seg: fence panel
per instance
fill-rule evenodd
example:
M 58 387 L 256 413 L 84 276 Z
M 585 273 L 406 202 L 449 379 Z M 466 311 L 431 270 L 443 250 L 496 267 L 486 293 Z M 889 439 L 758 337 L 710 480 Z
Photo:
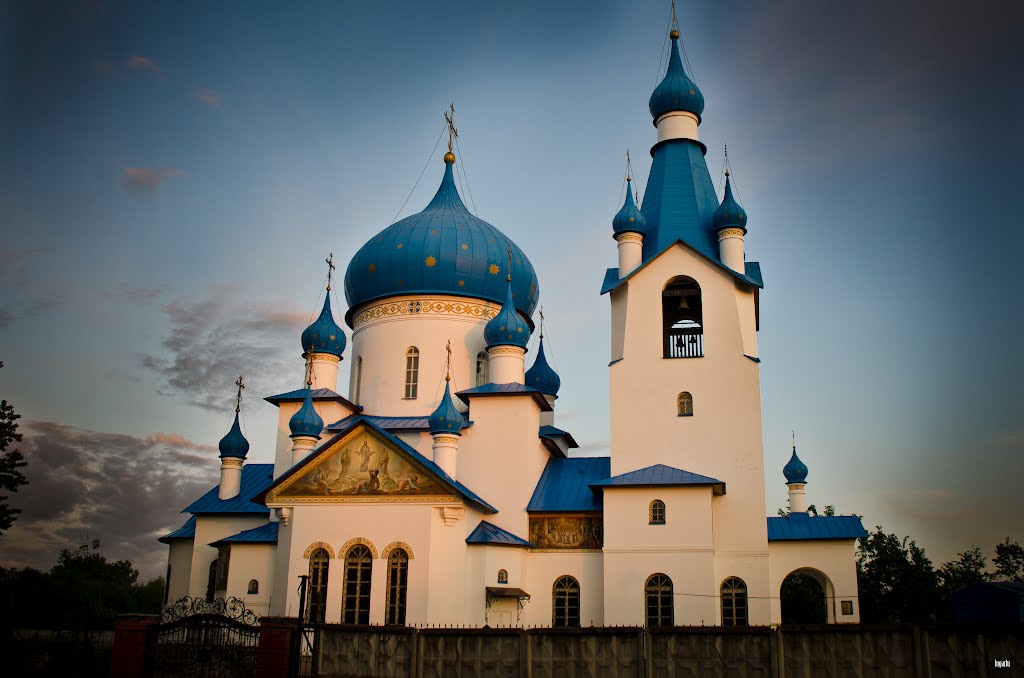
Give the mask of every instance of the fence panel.
M 520 678 L 522 665 L 522 631 L 514 629 L 425 629 L 420 631 L 422 655 L 422 678 L 450 678 L 455 675 L 464 678 Z
M 770 677 L 772 662 L 771 630 L 767 628 L 724 629 L 720 628 L 677 628 L 653 629 L 648 632 L 653 675 L 671 678 L 688 678 L 729 676 Z
M 645 675 L 641 628 L 613 629 L 590 628 L 580 629 L 529 631 L 524 640 L 529 644 L 531 676 L 535 678 L 596 678 L 604 676 L 618 676 L 622 678 L 641 678 Z
M 315 674 L 318 678 L 360 678 L 366 676 L 386 678 L 403 678 L 415 676 L 414 662 L 416 635 L 414 629 L 379 627 L 364 627 L 333 625 L 319 626 L 317 640 L 319 660 Z

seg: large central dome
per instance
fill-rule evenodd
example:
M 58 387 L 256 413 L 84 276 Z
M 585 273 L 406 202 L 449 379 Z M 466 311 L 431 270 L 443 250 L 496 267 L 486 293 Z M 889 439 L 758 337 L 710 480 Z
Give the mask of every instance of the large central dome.
M 509 265 L 507 250 L 511 248 L 511 276 L 516 309 L 529 319 L 538 303 L 539 283 L 532 264 L 518 246 L 494 226 L 472 215 L 464 204 L 455 186 L 452 165 L 446 156 L 445 173 L 437 193 L 423 211 L 403 219 L 388 227 L 369 240 L 354 256 L 345 274 L 345 290 L 349 308 L 345 321 L 351 326 L 354 313 L 359 307 L 375 300 L 393 296 L 415 294 L 443 294 L 477 298 L 500 304 L 504 301 Z

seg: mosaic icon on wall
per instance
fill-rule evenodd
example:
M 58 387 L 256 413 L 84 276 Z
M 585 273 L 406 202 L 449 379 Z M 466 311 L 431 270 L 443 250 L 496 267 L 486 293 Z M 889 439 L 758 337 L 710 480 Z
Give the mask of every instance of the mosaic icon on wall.
M 438 496 L 450 496 L 451 491 L 442 486 L 428 473 L 392 447 L 364 430 L 341 444 L 333 451 L 306 469 L 294 480 L 280 490 L 276 495 L 303 498 L 337 497 Z
M 600 516 L 582 515 L 563 515 L 547 517 L 530 517 L 529 521 L 530 541 L 535 547 L 545 549 L 601 549 L 603 540 L 603 524 Z

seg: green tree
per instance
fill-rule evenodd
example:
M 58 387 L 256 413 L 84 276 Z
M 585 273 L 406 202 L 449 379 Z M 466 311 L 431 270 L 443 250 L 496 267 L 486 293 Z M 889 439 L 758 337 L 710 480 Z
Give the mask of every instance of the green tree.
M 16 449 L 7 449 L 14 443 L 22 441 L 22 435 L 17 432 L 18 427 L 17 420 L 21 418 L 6 400 L 1 400 L 0 405 L 0 491 L 16 492 L 19 486 L 27 484 L 29 480 L 18 470 L 27 465 L 21 453 Z M 0 495 L 0 535 L 12 526 L 20 510 L 11 508 L 8 503 L 8 494 Z M 4 363 L 0 361 L 0 369 Z
M 995 545 L 996 556 L 992 560 L 996 568 L 993 576 L 996 580 L 1015 582 L 1024 582 L 1024 546 L 1008 537 L 1003 543 Z
M 938 576 L 924 550 L 908 537 L 900 538 L 894 534 L 886 534 L 879 525 L 874 530 L 858 540 L 857 562 L 859 595 L 861 606 L 861 620 L 866 623 L 925 622 L 933 620 L 938 606 Z
M 943 564 L 938 573 L 943 593 L 947 595 L 968 585 L 983 581 L 988 577 L 985 571 L 987 562 L 980 548 L 975 546 L 959 554 L 957 559 Z
M 137 586 L 139 573 L 128 560 L 110 562 L 99 552 L 100 540 L 93 540 L 91 544 L 82 544 L 76 549 L 63 549 L 49 575 L 51 589 L 60 604 L 54 612 L 58 619 L 59 627 L 74 630 L 90 630 L 111 628 L 117 612 L 135 612 L 137 597 L 134 590 Z

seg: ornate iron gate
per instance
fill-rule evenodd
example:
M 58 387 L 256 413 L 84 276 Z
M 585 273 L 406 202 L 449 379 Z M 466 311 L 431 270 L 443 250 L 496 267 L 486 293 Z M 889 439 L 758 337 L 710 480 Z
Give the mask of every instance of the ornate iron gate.
M 183 598 L 164 610 L 156 635 L 151 674 L 154 678 L 250 678 L 255 675 L 256 655 L 259 638 L 259 618 L 238 599 L 216 600 L 209 603 L 202 599 Z

